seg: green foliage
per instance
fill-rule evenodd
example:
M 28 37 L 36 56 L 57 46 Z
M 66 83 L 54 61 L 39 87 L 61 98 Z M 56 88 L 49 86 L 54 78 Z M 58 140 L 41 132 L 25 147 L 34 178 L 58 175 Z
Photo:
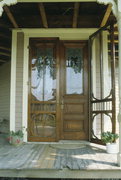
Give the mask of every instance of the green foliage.
M 19 130 L 15 132 L 14 131 L 10 131 L 10 136 L 17 136 L 22 138 L 23 136 L 24 135 L 22 130 Z
M 36 65 L 38 73 L 38 77 L 41 78 L 46 72 L 46 68 L 48 68 L 50 72 L 50 78 L 51 76 L 54 80 L 55 78 L 55 69 L 54 68 L 55 62 L 53 58 L 49 56 L 39 56 L 37 59 Z
M 44 75 L 44 73 L 45 75 L 48 68 L 50 75 L 51 78 L 52 76 L 53 80 L 56 78 L 56 73 L 55 69 L 56 61 L 53 56 L 53 52 L 52 48 L 48 48 L 46 47 L 45 49 L 41 48 L 37 49 L 37 60 L 35 64 L 36 67 L 38 72 L 38 78 L 42 78 Z
M 67 48 L 66 61 L 67 61 L 66 64 L 67 62 L 67 67 L 71 67 L 74 71 L 76 73 L 80 73 L 82 69 L 83 65 L 83 63 L 82 50 L 79 48 Z
M 118 139 L 119 135 L 118 134 L 114 134 L 108 131 L 107 132 L 103 132 L 101 135 L 102 142 L 106 144 L 107 143 L 112 143 L 116 141 Z

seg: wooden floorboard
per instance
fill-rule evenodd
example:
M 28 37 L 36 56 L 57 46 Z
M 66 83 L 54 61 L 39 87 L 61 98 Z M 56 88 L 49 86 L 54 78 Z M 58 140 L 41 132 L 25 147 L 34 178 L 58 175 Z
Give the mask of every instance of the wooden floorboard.
M 68 168 L 73 170 L 76 169 L 76 170 L 81 169 L 116 169 L 118 168 L 117 163 L 117 155 L 114 155 L 108 154 L 103 150 L 90 146 L 85 145 L 87 146 L 81 148 L 73 149 L 59 149 L 54 148 L 48 144 L 24 144 L 24 145 L 17 147 L 12 146 L 10 145 L 6 145 L 0 149 L 0 169 L 27 169 L 25 168 L 32 169 L 30 168 L 37 169 L 58 169 Z
M 30 144 L 23 144 L 22 146 L 16 147 L 7 144 L 0 147 L 0 177 L 5 176 L 9 173 L 10 177 L 23 177 L 22 174 L 23 173 L 25 178 L 26 177 L 41 177 L 48 178 L 46 177 L 52 178 L 56 178 L 56 174 L 57 176 L 62 178 L 64 177 L 62 172 L 67 173 L 68 171 L 67 178 L 71 178 L 71 170 L 76 175 L 78 174 L 78 178 L 82 177 L 81 176 L 81 175 L 76 172 L 80 171 L 79 172 L 83 171 L 83 173 L 89 177 L 89 173 L 93 172 L 95 173 L 99 171 L 109 171 L 110 173 L 118 171 L 118 176 L 120 173 L 120 178 L 121 176 L 121 169 L 117 164 L 117 155 L 115 154 L 107 154 L 105 150 L 91 145 L 86 145 L 81 147 L 81 146 L 74 149 L 67 149 L 71 147 L 72 146 L 67 144 L 67 148 L 63 147 L 66 149 L 60 148 L 56 148 L 53 146 L 49 144 L 38 144 L 32 143 Z M 75 175 L 72 175 L 73 179 Z M 51 173 L 54 172 L 54 174 Z M 113 177 L 113 175 L 110 176 Z M 88 172 L 87 174 L 85 173 Z

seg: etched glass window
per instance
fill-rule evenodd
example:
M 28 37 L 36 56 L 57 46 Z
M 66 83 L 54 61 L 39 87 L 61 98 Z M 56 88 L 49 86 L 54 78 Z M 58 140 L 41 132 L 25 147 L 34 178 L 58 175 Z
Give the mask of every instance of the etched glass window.
M 30 120 L 31 126 L 31 132 L 32 136 L 38 137 L 49 138 L 55 138 L 56 134 L 56 64 L 54 54 L 54 49 L 50 47 L 43 48 L 41 47 L 36 47 L 38 48 L 34 49 L 33 56 L 31 62 L 31 117 L 31 122 Z
M 83 53 L 81 48 L 67 48 L 66 51 L 66 94 L 82 94 L 83 92 Z
M 53 49 L 51 48 L 46 48 L 46 52 L 44 48 L 38 48 L 37 51 L 37 57 L 36 59 L 32 59 L 32 68 L 31 81 L 31 85 L 33 98 L 40 101 L 44 101 L 53 100 L 55 99 L 56 85 L 56 76 L 55 61 L 53 57 Z

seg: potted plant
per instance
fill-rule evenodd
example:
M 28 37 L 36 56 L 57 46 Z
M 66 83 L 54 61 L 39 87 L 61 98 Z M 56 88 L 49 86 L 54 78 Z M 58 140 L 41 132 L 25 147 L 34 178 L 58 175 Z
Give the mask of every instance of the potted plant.
M 17 146 L 22 144 L 23 142 L 23 135 L 24 135 L 22 130 L 18 130 L 18 131 L 13 132 L 15 131 L 10 131 L 10 133 L 8 139 L 10 144 Z
M 107 153 L 118 153 L 118 149 L 116 141 L 118 139 L 119 135 L 117 134 L 112 133 L 108 131 L 107 132 L 103 132 L 101 135 L 102 142 L 106 144 L 106 147 Z

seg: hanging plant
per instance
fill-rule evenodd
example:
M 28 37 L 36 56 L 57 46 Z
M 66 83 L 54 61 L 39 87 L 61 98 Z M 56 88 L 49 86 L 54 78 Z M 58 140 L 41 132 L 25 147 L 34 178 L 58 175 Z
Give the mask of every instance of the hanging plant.
M 53 80 L 54 79 L 56 78 L 55 73 L 55 67 L 54 67 L 56 63 L 55 62 L 54 58 L 53 57 L 53 53 L 50 48 L 47 48 L 46 50 L 46 54 L 43 50 L 44 49 L 38 49 L 37 51 L 37 55 L 36 66 L 38 74 L 38 78 L 41 78 L 43 75 L 44 74 L 46 73 L 46 68 L 48 68 L 50 73 L 50 78 L 51 76 Z M 44 55 L 45 54 L 47 55 Z
M 82 69 L 83 63 L 82 58 L 82 54 L 80 50 L 82 49 L 78 48 L 74 49 L 76 48 L 68 48 L 67 51 L 67 67 L 69 67 L 73 68 L 74 72 L 76 73 L 80 73 Z

